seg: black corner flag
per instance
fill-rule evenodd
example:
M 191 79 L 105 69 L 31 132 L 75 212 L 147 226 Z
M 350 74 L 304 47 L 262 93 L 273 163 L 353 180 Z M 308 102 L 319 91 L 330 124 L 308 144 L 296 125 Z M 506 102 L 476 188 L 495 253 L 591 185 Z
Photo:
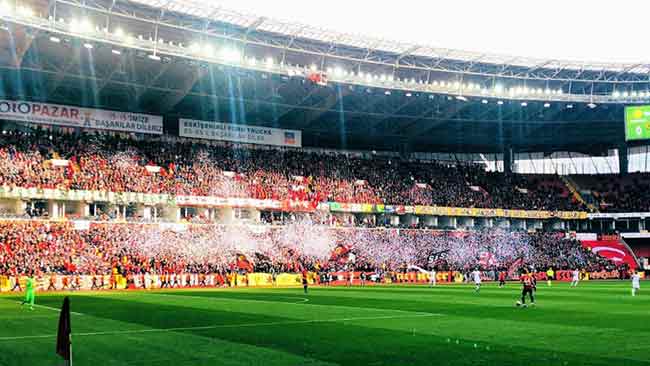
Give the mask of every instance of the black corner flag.
M 65 360 L 66 360 L 68 365 L 71 365 L 71 333 L 70 310 L 70 302 L 68 297 L 66 296 L 64 300 L 60 315 L 58 328 L 56 352 Z

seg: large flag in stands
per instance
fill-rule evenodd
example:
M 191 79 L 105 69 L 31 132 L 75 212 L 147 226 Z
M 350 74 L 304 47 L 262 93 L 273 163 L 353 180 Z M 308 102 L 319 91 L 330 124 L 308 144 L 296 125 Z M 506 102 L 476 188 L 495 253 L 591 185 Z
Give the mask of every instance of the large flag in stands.
M 237 260 L 236 265 L 239 270 L 244 270 L 248 272 L 253 272 L 253 264 L 244 254 L 240 254 L 237 256 Z
M 342 263 L 347 263 L 349 258 L 350 250 L 350 248 L 343 244 L 338 244 L 331 253 L 330 260 L 331 261 Z
M 66 296 L 64 300 L 60 315 L 58 329 L 57 338 L 56 353 L 62 357 L 69 365 L 71 362 L 71 333 L 70 310 L 70 302 L 68 297 Z

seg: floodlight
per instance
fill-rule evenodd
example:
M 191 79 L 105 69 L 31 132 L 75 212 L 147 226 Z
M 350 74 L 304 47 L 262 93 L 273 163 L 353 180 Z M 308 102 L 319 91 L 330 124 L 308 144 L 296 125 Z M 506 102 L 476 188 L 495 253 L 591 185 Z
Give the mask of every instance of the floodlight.
M 488 100 L 484 99 L 480 102 L 483 104 L 488 104 Z
M 83 45 L 85 48 L 91 50 L 89 49 L 93 49 L 93 45 L 89 43 L 84 43 L 84 45 Z
M 52 35 L 49 39 L 51 42 L 56 43 L 60 43 L 60 38 L 53 36 Z
M 544 108 L 549 108 L 550 107 L 550 103 L 546 102 L 548 103 L 544 103 Z
M 115 36 L 120 38 L 124 36 L 124 32 L 123 29 L 118 27 L 117 29 L 116 27 L 114 34 Z
M 112 49 L 112 51 L 111 52 L 116 55 L 121 55 L 121 51 L 116 49 Z
M 521 106 L 524 107 L 526 107 L 528 105 L 527 102 L 521 102 Z

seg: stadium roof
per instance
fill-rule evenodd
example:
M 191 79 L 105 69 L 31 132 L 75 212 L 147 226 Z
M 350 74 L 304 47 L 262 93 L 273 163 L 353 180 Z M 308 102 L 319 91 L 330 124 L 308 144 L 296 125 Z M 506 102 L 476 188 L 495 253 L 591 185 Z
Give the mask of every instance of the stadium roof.
M 635 103 L 647 101 L 648 74 L 576 70 L 535 69 L 437 59 L 434 65 L 409 56 L 307 40 L 256 29 L 274 24 L 259 18 L 249 23 L 216 10 L 207 16 L 231 16 L 220 21 L 211 21 L 124 1 L 85 0 L 81 2 L 69 0 L 35 1 L 33 15 L 25 11 L 0 16 L 0 43 L 11 46 L 0 49 L 0 74 L 2 98 L 35 100 L 165 115 L 167 132 L 176 132 L 175 118 L 186 117 L 302 130 L 304 145 L 335 148 L 447 152 L 498 152 L 510 146 L 518 151 L 572 151 L 588 153 L 605 152 L 623 142 L 623 104 L 608 97 L 613 85 L 625 85 L 626 90 L 644 90 L 636 95 Z M 198 40 L 211 47 L 242 46 L 247 62 L 232 63 L 218 55 L 209 58 L 202 52 L 194 53 L 192 45 Z M 308 80 L 309 65 L 316 57 L 322 70 L 342 64 L 356 69 L 354 74 L 332 75 L 327 85 L 321 86 Z M 515 79 L 521 77 L 536 95 L 514 94 L 525 89 L 514 84 L 510 89 L 513 94 L 483 94 L 491 83 L 511 82 L 507 75 Z M 548 94 L 541 92 L 545 86 L 565 89 L 564 94 Z M 376 77 L 387 70 L 395 75 L 394 83 Z M 426 64 L 429 69 L 407 68 L 420 63 Z M 360 81 L 361 71 L 375 76 Z M 263 60 L 270 54 L 277 60 L 269 64 Z M 411 82 L 414 76 L 430 82 Z M 436 80 L 448 80 L 443 89 Z M 462 89 L 467 85 L 473 85 L 469 92 Z M 259 60 L 251 65 L 248 57 Z
M 202 18 L 266 32 L 365 49 L 372 49 L 392 53 L 430 58 L 444 58 L 477 63 L 505 64 L 526 67 L 560 68 L 578 70 L 607 70 L 621 72 L 650 73 L 650 59 L 642 52 L 633 56 L 626 54 L 628 61 L 637 56 L 637 62 L 608 62 L 570 59 L 561 54 L 550 58 L 480 51 L 469 51 L 456 48 L 431 47 L 428 42 L 403 42 L 343 32 L 335 28 L 323 28 L 295 21 L 285 21 L 259 14 L 253 14 L 227 7 L 243 7 L 239 1 L 165 0 L 130 0 L 135 3 Z M 383 9 L 389 9 L 395 19 L 382 27 L 390 30 L 390 35 L 400 34 L 400 28 L 408 28 L 412 14 L 395 12 L 395 4 L 383 5 L 379 2 L 372 5 L 372 12 L 358 14 L 357 26 L 344 28 L 358 30 L 358 34 L 364 34 L 363 26 L 370 22 L 364 18 L 372 18 Z M 518 16 L 525 10 L 540 12 L 541 8 L 551 9 L 559 0 L 541 4 L 533 1 L 528 4 L 507 2 L 501 6 L 487 5 L 495 11 L 482 17 L 492 22 L 491 15 L 498 13 L 507 14 L 510 18 Z M 335 9 L 326 15 L 345 13 L 349 10 L 336 2 L 325 4 L 316 10 L 290 2 L 283 6 L 273 5 L 281 10 L 285 17 L 291 15 L 296 19 L 310 13 L 320 14 L 323 7 Z M 634 37 L 616 36 L 616 42 L 622 45 L 611 52 L 611 43 L 601 47 L 601 52 L 589 52 L 590 56 L 600 60 L 615 60 L 621 58 L 611 54 L 627 50 L 644 50 Z M 569 12 L 575 23 L 582 17 L 591 26 L 590 32 L 594 32 L 593 28 L 600 28 L 611 34 L 634 34 L 634 24 L 630 24 L 626 17 L 621 18 L 624 28 L 618 30 L 611 24 L 617 20 L 610 18 L 602 27 L 586 14 L 573 14 L 564 4 L 561 11 Z M 408 2 L 400 6 L 412 7 L 409 12 L 422 11 L 430 16 L 433 23 L 446 16 L 444 11 L 458 11 L 458 7 L 475 6 L 480 4 L 463 4 L 449 9 L 449 5 L 435 3 L 429 7 Z M 474 34 L 484 31 L 483 23 L 478 25 L 465 23 L 470 14 L 459 16 L 447 16 L 458 21 L 457 29 L 448 29 L 447 34 L 459 33 Z M 560 40 L 547 38 L 547 44 L 538 44 L 527 47 L 525 40 L 519 44 L 519 48 L 527 49 L 536 48 L 542 51 L 554 48 L 547 46 Z M 533 13 L 527 17 L 535 17 L 529 28 L 548 29 L 557 25 L 556 20 L 542 25 L 534 20 L 541 16 Z M 590 34 L 573 35 L 564 33 L 560 35 L 577 43 L 592 39 Z M 263 8 L 268 12 L 271 6 L 252 1 L 244 2 L 250 8 Z M 510 28 L 509 32 L 527 34 L 527 29 Z M 336 24 L 340 27 L 345 25 L 330 18 L 325 24 Z M 607 12 L 598 7 L 593 7 L 606 16 L 614 9 L 608 8 Z M 547 37 L 558 36 L 557 32 L 546 31 Z M 629 12 L 623 4 L 617 4 L 618 9 Z M 558 9 L 552 9 L 556 18 L 561 18 Z M 501 37 L 496 42 L 507 43 L 507 37 Z M 634 7 L 645 6 L 634 1 Z M 573 4 L 578 7 L 585 9 L 583 5 Z M 500 29 L 496 23 L 491 26 Z M 435 36 L 443 39 L 448 36 Z M 473 43 L 475 49 L 480 46 Z M 556 27 L 563 30 L 567 27 Z M 412 33 L 407 37 L 415 37 Z M 510 5 L 513 9 L 507 10 Z

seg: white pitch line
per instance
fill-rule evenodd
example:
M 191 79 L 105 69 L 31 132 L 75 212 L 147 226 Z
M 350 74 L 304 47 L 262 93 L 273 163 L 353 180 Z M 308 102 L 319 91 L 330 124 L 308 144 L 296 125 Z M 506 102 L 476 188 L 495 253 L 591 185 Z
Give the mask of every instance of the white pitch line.
M 38 304 L 34 304 L 35 307 L 41 308 L 54 311 L 60 312 L 61 310 L 62 309 L 43 305 Z M 81 316 L 85 314 L 71 311 L 70 314 Z
M 296 300 L 296 302 L 288 302 L 268 300 L 256 299 L 244 299 L 223 297 L 213 296 L 202 296 L 184 295 L 168 293 L 146 293 L 147 296 L 159 296 L 181 298 L 187 298 L 209 300 L 231 301 L 248 302 L 261 302 L 279 304 L 285 305 L 288 304 L 296 305 L 297 304 L 301 304 L 309 302 L 309 298 L 299 297 L 275 297 L 278 299 L 287 299 Z
M 114 331 L 78 333 L 73 333 L 72 336 L 77 337 L 111 335 L 131 334 L 154 333 L 174 332 L 179 331 L 206 330 L 224 328 L 234 328 L 257 327 L 284 325 L 290 325 L 333 322 L 360 321 L 361 320 L 375 320 L 392 319 L 409 318 L 426 317 L 441 316 L 444 314 L 430 313 L 423 314 L 401 315 L 366 317 L 355 317 L 345 318 L 323 319 L 302 320 L 259 323 L 227 324 L 211 325 L 207 326 L 185 327 L 169 328 Z M 52 338 L 56 337 L 56 334 L 51 334 L 47 335 L 20 336 L 4 337 L 0 337 L 0 341 L 19 340 L 31 339 Z
M 303 302 L 285 302 L 266 300 L 241 299 L 222 297 L 200 296 L 185 295 L 157 293 L 146 293 L 150 296 L 164 296 L 184 298 L 188 298 L 208 300 L 235 301 L 262 302 L 278 304 L 302 305 L 310 300 L 307 298 L 302 298 Z M 411 311 L 405 310 L 380 308 L 360 307 L 346 305 L 330 304 L 318 304 L 310 303 L 309 306 L 334 307 L 356 309 L 362 309 L 376 311 L 388 311 L 401 313 L 422 315 L 426 316 L 432 314 L 439 316 L 444 314 Z M 291 297 L 283 297 L 287 299 Z M 301 299 L 297 297 L 294 299 Z

